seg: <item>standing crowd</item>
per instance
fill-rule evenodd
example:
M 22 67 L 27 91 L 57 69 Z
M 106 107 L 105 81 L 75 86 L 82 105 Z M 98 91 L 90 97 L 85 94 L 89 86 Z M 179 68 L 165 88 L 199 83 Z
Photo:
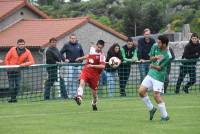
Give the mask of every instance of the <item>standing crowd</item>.
M 144 31 L 144 37 L 140 38 L 137 43 L 131 38 L 127 38 L 127 44 L 121 47 L 118 43 L 114 43 L 109 49 L 106 56 L 103 52 L 103 48 L 106 43 L 102 40 L 98 40 L 95 46 L 91 48 L 90 53 L 84 54 L 81 43 L 80 45 L 75 34 L 71 34 L 69 37 L 69 42 L 63 45 L 60 51 L 56 46 L 57 42 L 57 38 L 51 38 L 49 41 L 49 45 L 46 51 L 46 62 L 49 66 L 47 68 L 48 77 L 45 83 L 44 90 L 44 100 L 50 100 L 50 93 L 51 89 L 58 78 L 57 72 L 59 68 L 56 63 L 75 63 L 64 66 L 64 74 L 68 77 L 63 77 L 59 76 L 60 82 L 61 97 L 66 99 L 72 96 L 78 105 L 81 105 L 84 90 L 86 83 L 91 88 L 92 98 L 92 107 L 95 112 L 97 110 L 98 90 L 98 84 L 102 73 L 106 73 L 107 79 L 108 95 L 112 96 L 115 91 L 118 78 L 119 80 L 119 90 L 120 96 L 126 96 L 126 88 L 129 78 L 131 70 L 131 64 L 137 61 L 140 73 L 140 81 L 141 85 L 138 91 L 139 95 L 142 99 L 150 112 L 150 120 L 152 120 L 157 109 L 151 102 L 147 93 L 149 90 L 153 90 L 153 97 L 155 100 L 161 113 L 161 120 L 170 120 L 163 100 L 160 94 L 162 93 L 166 93 L 169 81 L 169 77 L 171 66 L 171 61 L 176 58 L 171 47 L 167 46 L 169 41 L 167 37 L 163 35 L 158 36 L 157 42 L 152 38 L 150 29 L 146 28 Z M 176 86 L 175 94 L 180 93 L 180 88 L 186 74 L 189 74 L 190 80 L 182 89 L 185 93 L 189 93 L 189 89 L 196 81 L 196 61 L 200 56 L 200 45 L 198 35 L 193 33 L 188 44 L 185 46 L 182 59 L 187 59 L 182 61 L 180 68 L 180 72 Z M 24 66 L 29 66 L 35 63 L 35 62 L 31 53 L 25 46 L 25 40 L 19 39 L 17 42 L 17 46 L 11 48 L 7 54 L 4 61 L 0 59 L 0 64 Z M 17 102 L 17 95 L 20 88 L 20 70 L 17 68 L 7 70 L 9 84 L 9 88 L 12 93 L 10 100 L 7 102 Z M 109 64 L 105 64 L 113 57 L 117 57 L 121 61 L 119 66 L 116 68 L 111 67 Z M 80 64 L 85 60 L 86 60 L 85 64 L 82 70 Z

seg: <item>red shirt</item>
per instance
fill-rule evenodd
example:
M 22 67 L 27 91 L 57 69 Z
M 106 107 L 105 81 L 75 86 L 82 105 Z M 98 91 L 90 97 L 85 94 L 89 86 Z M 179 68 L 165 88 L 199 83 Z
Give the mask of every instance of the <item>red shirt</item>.
M 93 54 L 88 54 L 86 58 L 86 63 L 83 69 L 83 71 L 85 71 L 89 74 L 93 75 L 97 74 L 95 75 L 100 75 L 103 69 L 94 68 L 90 67 L 87 67 L 88 64 L 97 65 L 105 65 L 105 56 L 103 52 L 99 53 Z

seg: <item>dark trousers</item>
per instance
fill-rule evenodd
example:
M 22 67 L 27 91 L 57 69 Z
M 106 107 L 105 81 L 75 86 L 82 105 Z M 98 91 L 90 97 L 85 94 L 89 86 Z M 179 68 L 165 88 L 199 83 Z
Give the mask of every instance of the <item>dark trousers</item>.
M 44 99 L 46 100 L 50 99 L 50 90 L 54 83 L 55 82 L 57 81 L 57 67 L 49 67 L 47 70 L 48 74 L 48 78 L 45 83 Z M 68 98 L 68 97 L 65 84 L 64 80 L 61 76 L 60 79 L 60 85 L 61 97 L 65 99 Z
M 120 89 L 120 95 L 122 96 L 126 96 L 126 91 L 125 90 L 127 82 L 129 78 L 131 67 L 131 65 L 127 64 L 121 64 L 118 70 L 119 79 Z
M 189 73 L 190 80 L 184 87 L 184 89 L 183 87 L 184 91 L 188 92 L 188 88 L 193 85 L 196 81 L 196 67 L 194 66 L 180 66 L 180 72 L 176 86 L 176 90 L 175 93 L 179 93 L 181 84 L 184 79 L 187 73 L 188 75 Z
M 169 82 L 169 73 L 166 73 L 164 85 L 164 93 L 167 93 L 167 90 Z
M 169 76 L 171 69 L 171 63 L 169 63 L 167 67 L 166 75 L 165 76 L 164 89 L 164 93 L 167 93 L 167 90 L 169 82 Z
M 21 80 L 20 76 L 20 72 L 18 71 L 8 71 L 7 74 L 8 76 L 9 88 L 11 95 L 11 100 L 15 101 L 19 90 L 20 88 L 20 78 Z

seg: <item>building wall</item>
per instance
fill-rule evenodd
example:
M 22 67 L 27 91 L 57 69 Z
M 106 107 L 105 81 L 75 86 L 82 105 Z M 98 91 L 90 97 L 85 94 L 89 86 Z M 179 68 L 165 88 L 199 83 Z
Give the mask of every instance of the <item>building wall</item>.
M 101 39 L 105 41 L 105 47 L 103 51 L 106 53 L 111 45 L 115 42 L 118 42 L 122 47 L 126 42 L 124 40 L 120 39 L 117 37 L 99 28 L 92 24 L 88 23 L 73 32 L 75 34 L 76 34 L 78 40 L 81 44 L 83 48 L 84 52 L 84 53 L 88 53 L 91 45 L 95 45 L 97 41 L 97 40 Z M 61 49 L 64 43 L 67 43 L 69 39 L 69 35 L 66 36 L 58 41 L 58 48 Z
M 2 30 L 10 25 L 14 24 L 15 23 L 19 20 L 24 18 L 29 19 L 38 18 L 42 18 L 27 8 L 25 7 L 24 7 L 20 9 L 11 15 L 4 19 L 5 20 L 0 21 L 0 31 L 2 31 Z M 22 14 L 23 12 L 23 16 Z
M 169 42 L 169 46 L 173 49 L 175 56 L 176 59 L 181 59 L 184 49 L 185 45 L 189 42 L 187 41 L 182 41 L 180 42 Z

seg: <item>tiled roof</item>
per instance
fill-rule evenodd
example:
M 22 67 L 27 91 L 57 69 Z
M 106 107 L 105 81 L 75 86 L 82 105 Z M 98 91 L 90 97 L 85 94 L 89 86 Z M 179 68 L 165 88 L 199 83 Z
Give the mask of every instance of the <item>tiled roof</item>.
M 37 14 L 43 18 L 49 18 L 46 14 L 40 11 L 39 9 L 32 5 L 27 2 L 25 1 L 27 0 L 0 0 L 0 20 L 2 20 L 13 13 L 17 10 L 23 7 L 26 7 L 33 11 L 33 12 Z
M 87 23 L 90 23 L 114 35 L 123 40 L 127 40 L 127 37 L 103 25 L 98 22 L 93 20 L 88 17 L 78 17 L 78 18 L 58 19 L 40 19 L 22 20 L 5 30 L 0 33 L 0 47 L 9 47 L 15 45 L 17 40 L 21 38 L 25 39 L 26 43 L 29 47 L 38 47 L 46 45 L 51 37 L 61 38 L 74 31 L 78 28 L 82 26 Z

